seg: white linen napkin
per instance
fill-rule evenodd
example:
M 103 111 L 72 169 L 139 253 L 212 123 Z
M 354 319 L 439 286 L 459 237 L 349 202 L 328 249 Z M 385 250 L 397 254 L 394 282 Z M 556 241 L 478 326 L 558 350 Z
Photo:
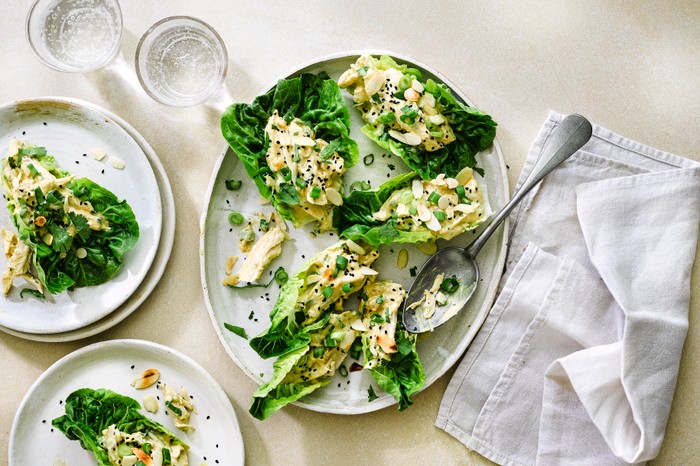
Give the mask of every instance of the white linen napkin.
M 681 352 L 688 325 L 691 268 L 695 257 L 700 219 L 700 164 L 629 140 L 594 125 L 593 136 L 585 146 L 544 179 L 511 215 L 510 247 L 498 299 L 454 375 L 443 398 L 436 424 L 469 447 L 495 462 L 510 465 L 612 465 L 644 462 L 655 457 L 661 446 L 673 396 Z M 541 154 L 544 143 L 564 116 L 551 112 L 530 150 L 519 184 L 527 177 Z

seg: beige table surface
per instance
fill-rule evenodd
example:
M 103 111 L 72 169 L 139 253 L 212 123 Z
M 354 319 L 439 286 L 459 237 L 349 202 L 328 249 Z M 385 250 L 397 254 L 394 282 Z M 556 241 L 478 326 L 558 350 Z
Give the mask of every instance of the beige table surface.
M 157 1 L 122 0 L 124 19 L 123 52 L 132 69 L 137 39 L 152 23 L 168 15 L 187 14 L 206 20 L 219 31 L 229 48 L 230 64 L 226 87 L 236 101 L 249 101 L 265 86 L 299 64 L 335 52 L 367 48 L 391 50 L 431 65 L 449 78 L 481 108 L 499 121 L 498 136 L 509 170 L 510 184 L 514 185 L 528 149 L 548 111 L 578 112 L 611 130 L 663 150 L 700 160 L 700 2 L 574 1 L 560 2 L 400 1 L 271 1 L 179 0 Z M 0 464 L 7 461 L 6 453 L 13 417 L 25 393 L 46 368 L 66 354 L 94 342 L 122 338 L 138 338 L 165 344 L 186 353 L 213 375 L 227 393 L 240 420 L 248 464 L 484 464 L 488 462 L 433 425 L 452 370 L 417 397 L 414 407 L 402 414 L 391 408 L 360 416 L 327 415 L 289 406 L 263 423 L 248 416 L 247 409 L 255 384 L 233 363 L 218 340 L 205 307 L 199 273 L 199 222 L 207 187 L 215 163 L 225 145 L 218 129 L 218 113 L 207 108 L 171 109 L 150 100 L 143 91 L 104 71 L 81 75 L 59 73 L 43 67 L 33 56 L 25 40 L 24 20 L 32 0 L 3 0 L 0 4 L 0 63 L 0 102 L 47 95 L 83 98 L 118 114 L 133 125 L 152 145 L 168 173 L 177 206 L 177 227 L 172 258 L 160 284 L 139 310 L 115 327 L 88 339 L 66 343 L 36 343 L 0 333 Z M 700 260 L 695 260 L 689 329 L 665 442 L 655 464 L 697 464 L 700 399 L 696 385 L 700 375 Z M 184 322 L 177 326 L 163 322 Z

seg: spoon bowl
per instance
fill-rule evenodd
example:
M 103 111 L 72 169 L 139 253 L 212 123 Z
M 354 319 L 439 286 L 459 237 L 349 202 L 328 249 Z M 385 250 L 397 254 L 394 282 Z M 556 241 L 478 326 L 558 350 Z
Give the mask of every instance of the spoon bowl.
M 592 136 L 592 126 L 584 117 L 575 114 L 565 117 L 554 130 L 545 144 L 541 156 L 531 173 L 509 202 L 496 215 L 493 220 L 467 248 L 450 247 L 439 250 L 423 265 L 409 291 L 403 307 L 403 323 L 408 332 L 421 333 L 432 330 L 450 319 L 462 310 L 474 292 L 479 282 L 479 270 L 476 257 L 483 246 L 512 210 L 525 196 L 534 187 L 549 173 L 583 146 Z

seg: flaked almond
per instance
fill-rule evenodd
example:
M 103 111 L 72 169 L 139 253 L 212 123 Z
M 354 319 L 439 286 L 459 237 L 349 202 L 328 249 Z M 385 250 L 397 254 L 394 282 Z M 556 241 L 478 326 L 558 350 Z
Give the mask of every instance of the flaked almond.
M 144 389 L 149 387 L 155 384 L 159 379 L 160 375 L 160 371 L 154 368 L 150 368 L 145 370 L 139 377 L 132 381 L 131 385 L 137 389 Z
M 379 334 L 376 338 L 377 343 L 380 347 L 385 353 L 393 353 L 397 352 L 397 345 L 394 339 L 387 335 Z
M 327 188 L 325 191 L 328 200 L 333 204 L 337 206 L 339 206 L 343 204 L 343 200 L 342 196 L 336 189 L 332 188 Z
M 142 404 L 144 408 L 147 412 L 154 413 L 158 411 L 159 407 L 158 402 L 154 396 L 150 395 L 146 395 L 142 400 Z
M 106 151 L 102 148 L 96 148 L 91 151 L 94 159 L 99 161 L 103 160 L 106 156 Z
M 376 72 L 370 76 L 370 78 L 365 80 L 365 91 L 369 96 L 376 94 L 382 87 L 385 81 L 384 74 L 381 72 Z
M 398 141 L 404 143 L 406 143 L 405 134 L 392 129 L 391 128 L 388 132 L 389 136 Z
M 436 215 L 431 215 L 430 221 L 426 222 L 426 224 L 429 230 L 434 231 L 438 231 L 442 228 L 440 223 L 438 219 L 434 216 Z
M 441 115 L 432 115 L 428 117 L 429 121 L 435 125 L 442 125 L 445 121 L 444 117 Z
M 449 189 L 455 189 L 459 184 L 459 182 L 454 178 L 446 178 L 445 180 L 446 184 Z
M 114 156 L 110 156 L 109 160 L 108 161 L 109 165 L 110 165 L 115 168 L 121 170 L 125 168 L 125 163 L 121 158 Z
M 438 207 L 443 210 L 447 208 L 450 202 L 450 200 L 449 196 L 444 195 L 440 197 L 440 199 L 438 201 Z
M 355 242 L 351 240 L 347 240 L 346 243 L 348 247 L 349 250 L 355 253 L 360 255 L 364 255 L 366 253 L 365 249 Z
M 417 210 L 418 218 L 420 221 L 427 222 L 431 219 L 432 215 L 430 211 L 426 206 L 422 204 L 418 204 L 417 206 Z
M 467 184 L 471 179 L 473 176 L 473 170 L 469 167 L 464 167 L 455 177 L 459 184 L 463 186 Z
M 411 86 L 415 91 L 421 93 L 424 91 L 424 87 L 422 83 L 416 79 L 414 79 Z
M 421 181 L 422 180 L 416 179 L 412 181 L 412 189 L 413 195 L 416 199 L 420 199 L 423 195 L 423 185 Z
M 417 146 L 421 144 L 422 140 L 420 136 L 416 134 L 412 133 L 407 133 L 405 134 L 404 135 L 404 139 L 406 144 L 412 146 Z
M 39 227 L 41 227 L 45 225 L 46 223 L 46 218 L 43 216 L 39 216 L 34 220 L 34 224 Z
M 155 464 L 152 457 L 144 452 L 144 451 L 138 448 L 133 448 L 132 451 L 137 458 L 142 462 L 143 462 L 145 466 L 155 466 Z
M 397 261 L 397 268 L 400 270 L 404 269 L 407 265 L 408 261 L 408 251 L 405 249 L 401 249 L 398 254 Z

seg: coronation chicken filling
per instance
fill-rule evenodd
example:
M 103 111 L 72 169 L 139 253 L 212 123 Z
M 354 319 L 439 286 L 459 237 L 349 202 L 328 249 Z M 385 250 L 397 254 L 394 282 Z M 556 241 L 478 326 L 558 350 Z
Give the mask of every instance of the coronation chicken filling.
M 439 150 L 457 139 L 446 117 L 441 113 L 434 95 L 426 91 L 422 83 L 413 75 L 404 73 L 398 69 L 391 67 L 383 69 L 380 61 L 370 56 L 362 56 L 342 74 L 338 81 L 339 87 L 348 89 L 352 94 L 357 107 L 361 110 L 364 120 L 373 126 L 378 135 L 384 132 L 397 141 L 412 146 L 417 146 L 429 152 Z
M 325 231 L 332 228 L 332 210 L 334 206 L 342 205 L 342 175 L 345 170 L 344 159 L 337 153 L 326 149 L 329 143 L 322 139 L 316 139 L 313 130 L 300 119 L 294 119 L 288 122 L 275 111 L 268 121 L 265 130 L 269 143 L 266 160 L 271 172 L 265 175 L 265 183 L 287 203 L 293 211 L 300 224 L 317 221 L 319 231 Z
M 454 178 L 447 178 L 442 174 L 432 180 L 413 180 L 412 185 L 394 192 L 374 215 L 375 220 L 384 221 L 394 219 L 396 228 L 403 231 L 422 231 L 429 230 L 436 238 L 451 239 L 466 231 L 474 228 L 485 220 L 483 193 L 470 168 L 465 168 Z
M 172 439 L 166 436 L 157 435 L 150 431 L 129 433 L 121 432 L 114 424 L 102 431 L 102 435 L 98 440 L 100 446 L 106 450 L 111 466 L 135 466 L 139 461 L 148 466 L 161 466 L 168 464 L 175 466 L 189 466 L 187 450 L 184 446 L 170 443 Z

